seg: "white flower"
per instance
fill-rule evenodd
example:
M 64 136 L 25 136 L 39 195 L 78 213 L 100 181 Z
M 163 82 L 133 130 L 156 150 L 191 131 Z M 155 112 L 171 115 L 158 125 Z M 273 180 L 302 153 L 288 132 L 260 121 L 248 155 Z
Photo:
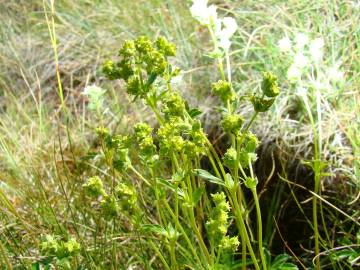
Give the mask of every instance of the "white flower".
M 334 82 L 340 82 L 344 80 L 344 74 L 343 72 L 339 70 L 339 64 L 337 64 L 331 67 L 327 70 L 327 75 L 330 80 Z
M 308 64 L 308 60 L 306 56 L 302 53 L 297 53 L 294 57 L 294 65 L 299 68 L 303 68 Z
M 237 30 L 238 26 L 235 19 L 231 17 L 226 17 L 222 20 L 222 24 L 225 26 L 221 30 L 216 33 L 217 36 L 219 40 L 219 47 L 220 47 L 225 50 L 227 50 L 230 48 L 231 44 L 230 38 L 232 37 Z
M 281 52 L 286 52 L 290 51 L 292 46 L 291 41 L 288 37 L 284 37 L 278 41 L 278 46 Z
M 316 38 L 310 42 L 309 49 L 310 54 L 313 60 L 316 61 L 320 60 L 323 56 L 323 54 L 324 40 L 321 38 Z
M 209 25 L 212 21 L 216 23 L 217 17 L 216 5 L 207 6 L 208 2 L 208 0 L 193 0 L 193 4 L 190 9 L 190 11 L 193 17 L 198 20 L 201 24 L 205 25 Z
M 229 39 L 225 37 L 221 37 L 219 41 L 219 45 L 218 43 L 219 47 L 220 47 L 225 50 L 229 50 L 230 46 L 231 46 L 231 42 L 230 39 Z
M 224 25 L 224 27 L 221 31 L 221 35 L 226 37 L 227 38 L 231 38 L 237 30 L 238 26 L 235 19 L 231 17 L 225 17 L 222 21 Z
M 287 72 L 287 76 L 289 80 L 295 80 L 301 77 L 302 73 L 301 74 L 301 69 L 300 69 L 294 64 L 292 64 L 288 70 Z
M 94 85 L 89 85 L 85 87 L 83 93 L 81 94 L 88 96 L 89 100 L 89 108 L 92 110 L 96 110 L 100 108 L 102 106 L 104 98 L 105 90 L 93 84 Z
M 295 37 L 295 43 L 297 48 L 299 49 L 303 49 L 303 47 L 307 44 L 308 44 L 309 39 L 307 35 L 303 33 L 298 33 Z

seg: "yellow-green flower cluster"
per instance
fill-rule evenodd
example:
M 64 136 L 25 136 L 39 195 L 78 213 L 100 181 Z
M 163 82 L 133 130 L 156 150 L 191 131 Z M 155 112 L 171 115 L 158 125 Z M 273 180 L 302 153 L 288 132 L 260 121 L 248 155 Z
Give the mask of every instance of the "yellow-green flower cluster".
M 51 256 L 55 257 L 60 260 L 69 257 L 76 255 L 80 250 L 80 244 L 73 238 L 71 238 L 67 241 L 59 240 L 59 238 L 52 235 L 45 235 L 45 240 L 41 242 L 41 250 L 44 255 Z
M 269 72 L 264 72 L 263 77 L 262 85 L 261 86 L 263 93 L 264 94 L 260 97 L 255 95 L 250 98 L 250 100 L 252 103 L 255 111 L 258 112 L 266 112 L 271 107 L 275 100 L 275 98 L 280 92 L 279 88 L 277 84 L 277 77 Z
M 266 96 L 270 98 L 276 97 L 280 92 L 279 88 L 277 84 L 277 77 L 271 73 L 269 72 L 264 72 L 263 77 L 263 79 L 261 87 L 264 94 Z
M 223 80 L 219 80 L 218 82 L 212 84 L 212 93 L 217 96 L 219 96 L 223 103 L 225 104 L 229 101 L 233 101 L 234 100 L 236 96 L 233 90 L 232 89 L 231 84 L 228 82 Z
M 105 195 L 105 192 L 103 186 L 102 180 L 97 176 L 93 176 L 95 177 L 90 177 L 84 185 L 83 183 L 83 187 L 87 195 L 97 198 L 98 197 L 101 195 Z
M 164 113 L 166 117 L 174 116 L 178 116 L 180 117 L 184 115 L 185 109 L 186 109 L 184 100 L 182 98 L 179 93 L 175 92 L 170 92 L 168 93 L 167 93 L 163 100 L 163 106 L 162 110 Z
M 152 135 L 152 128 L 147 124 L 142 122 L 137 124 L 134 127 L 134 135 L 135 139 L 139 146 L 140 153 L 140 157 L 143 163 L 149 166 L 154 166 L 156 161 L 158 160 L 158 156 L 156 153 L 157 149 L 154 143 Z
M 230 147 L 224 155 L 223 159 L 224 165 L 228 167 L 230 169 L 234 169 L 236 167 L 237 159 L 237 152 L 234 147 Z
M 192 157 L 203 154 L 206 141 L 206 137 L 199 121 L 195 121 L 191 124 L 179 117 L 172 117 L 158 129 L 157 134 L 160 145 L 160 153 L 165 156 L 171 153 L 177 153 L 181 152 L 190 157 Z
M 232 253 L 236 252 L 237 249 L 239 245 L 240 244 L 237 236 L 231 237 L 227 235 L 221 239 L 219 247 L 222 249 L 222 252 L 227 253 L 227 252 Z
M 111 220 L 114 218 L 118 216 L 120 209 L 116 199 L 114 195 L 105 195 L 100 204 L 102 212 L 102 216 L 107 220 Z
M 115 190 L 115 193 L 120 205 L 121 209 L 130 213 L 137 209 L 137 197 L 135 188 L 124 183 L 120 183 L 116 186 Z
M 227 232 L 228 226 L 228 217 L 230 209 L 230 205 L 226 200 L 226 195 L 222 192 L 219 193 L 211 194 L 215 207 L 212 209 L 209 220 L 206 223 L 206 227 L 209 238 L 212 245 L 217 246 L 225 236 Z
M 241 145 L 241 150 L 239 156 L 239 161 L 241 165 L 243 168 L 247 168 L 249 166 L 249 162 L 253 162 L 257 160 L 256 149 L 259 144 L 259 142 L 257 138 L 254 134 L 249 131 L 245 134 L 243 141 Z
M 243 119 L 240 115 L 236 114 L 228 114 L 224 115 L 222 120 L 221 123 L 223 130 L 228 133 L 237 134 L 239 133 L 243 123 Z
M 168 77 L 170 73 L 170 66 L 167 58 L 170 56 L 175 56 L 176 52 L 175 46 L 167 41 L 164 37 L 159 37 L 154 43 L 145 36 L 142 36 L 134 40 L 129 40 L 125 41 L 122 47 L 119 51 L 120 60 L 116 63 L 110 60 L 106 61 L 103 66 L 103 71 L 108 78 L 112 80 L 119 79 L 125 80 L 127 84 L 127 93 L 136 97 L 145 97 L 150 90 L 153 82 L 155 81 L 156 77 Z
M 131 164 L 128 154 L 129 150 L 128 149 L 131 142 L 131 138 L 129 136 L 119 135 L 112 136 L 109 131 L 105 128 L 97 128 L 96 130 L 98 137 L 102 144 L 105 149 L 106 153 L 107 159 L 111 160 L 112 163 L 115 169 L 119 171 L 126 171 Z

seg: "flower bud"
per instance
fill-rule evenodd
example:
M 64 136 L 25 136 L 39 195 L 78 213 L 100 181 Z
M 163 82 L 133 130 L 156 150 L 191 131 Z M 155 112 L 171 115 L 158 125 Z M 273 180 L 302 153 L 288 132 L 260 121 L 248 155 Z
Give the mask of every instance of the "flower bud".
M 118 72 L 114 63 L 114 62 L 110 60 L 106 60 L 103 65 L 102 68 L 102 70 L 105 75 L 108 79 L 113 80 L 118 79 Z
M 175 56 L 176 52 L 176 46 L 168 41 L 165 37 L 159 37 L 156 41 L 156 45 L 159 51 L 162 53 L 166 56 Z
M 135 55 L 136 51 L 135 42 L 132 40 L 126 40 L 123 45 L 121 49 L 119 51 L 119 55 L 125 57 L 130 57 Z
M 143 94 L 142 89 L 141 82 L 138 76 L 130 76 L 127 82 L 127 93 L 131 95 L 137 96 L 141 96 Z
M 234 169 L 236 167 L 237 159 L 237 154 L 236 150 L 232 147 L 228 149 L 226 153 L 225 152 L 223 159 L 225 167 L 226 166 L 230 169 Z
M 220 242 L 220 246 L 224 253 L 225 252 L 232 252 L 230 253 L 236 252 L 237 249 L 240 243 L 239 242 L 238 237 L 234 236 L 235 237 L 231 237 L 227 235 L 228 236 L 223 237 L 221 241 Z
M 239 132 L 242 126 L 243 122 L 243 120 L 241 116 L 236 114 L 226 114 L 221 122 L 221 124 L 223 128 L 224 131 L 228 133 L 232 133 L 235 134 Z
M 147 54 L 151 52 L 153 49 L 152 42 L 145 36 L 140 36 L 139 38 L 135 40 L 135 47 L 137 51 L 143 54 Z
M 175 92 L 170 92 L 172 93 L 168 93 L 164 99 L 164 103 L 163 112 L 166 114 L 173 116 L 183 116 L 185 109 L 185 104 L 182 98 L 179 94 Z
M 226 103 L 228 100 L 231 101 L 235 99 L 235 94 L 233 91 L 229 82 L 221 80 L 220 80 L 217 82 L 212 84 L 212 91 L 214 95 L 219 96 L 223 103 Z
M 103 188 L 103 184 L 101 179 L 97 176 L 95 176 L 90 178 L 89 178 L 85 184 L 83 184 L 83 187 L 85 191 L 89 196 L 97 198 L 98 197 L 105 194 L 105 192 Z
M 261 87 L 264 94 L 266 96 L 270 98 L 276 97 L 279 93 L 279 88 L 277 84 L 277 77 L 271 73 L 269 72 L 264 72 L 263 77 L 263 79 Z
M 258 112 L 266 112 L 271 107 L 275 100 L 274 98 L 270 99 L 261 98 L 256 96 L 252 96 L 250 99 L 253 105 L 255 111 Z
M 134 126 L 134 128 L 135 136 L 138 141 L 142 140 L 147 137 L 152 135 L 151 134 L 153 129 L 146 123 L 142 122 L 138 123 Z
M 121 183 L 116 186 L 115 191 L 116 196 L 119 200 L 122 209 L 126 211 L 132 211 L 132 210 L 136 209 L 137 198 L 136 191 L 133 187 L 125 184 Z
M 116 198 L 113 196 L 105 196 L 103 200 L 101 202 L 101 207 L 103 215 L 106 220 L 110 220 L 117 216 L 119 211 L 119 207 L 117 203 Z

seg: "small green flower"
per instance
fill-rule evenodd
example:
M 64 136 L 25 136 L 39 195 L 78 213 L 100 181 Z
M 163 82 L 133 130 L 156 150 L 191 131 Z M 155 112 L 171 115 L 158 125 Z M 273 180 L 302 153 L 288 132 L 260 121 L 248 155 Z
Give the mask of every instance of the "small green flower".
M 49 256 L 53 256 L 60 260 L 69 257 L 76 255 L 80 250 L 80 244 L 75 240 L 77 239 L 72 238 L 67 241 L 60 241 L 59 238 L 52 235 L 46 235 L 44 240 L 41 244 L 41 249 L 42 253 Z
M 225 236 L 225 237 L 221 239 L 220 244 L 220 248 L 221 248 L 223 252 L 232 252 L 230 253 L 236 252 L 237 249 L 240 243 L 239 242 L 238 237 L 234 236 L 236 237 Z
M 131 164 L 131 162 L 129 158 L 128 153 L 129 150 L 126 148 L 122 149 L 117 149 L 117 151 L 115 153 L 113 160 L 113 165 L 116 170 L 121 171 L 126 171 L 129 167 Z
M 149 157 L 151 157 L 156 151 L 156 147 L 153 142 L 153 138 L 151 137 L 147 137 L 142 140 L 141 141 L 139 144 L 140 151 L 142 156 Z
M 227 150 L 227 151 L 224 155 L 223 159 L 224 165 L 228 167 L 230 169 L 234 169 L 236 167 L 237 159 L 237 154 L 236 150 L 232 147 Z
M 104 74 L 105 74 L 108 79 L 113 80 L 118 79 L 119 77 L 119 73 L 115 66 L 114 62 L 110 60 L 106 60 L 103 65 L 102 70 Z
M 75 240 L 77 239 L 72 238 L 65 242 L 64 243 L 64 254 L 68 255 L 66 257 L 72 256 L 76 254 L 80 251 L 80 244 Z
M 244 168 L 248 168 L 249 166 L 249 162 L 255 162 L 257 159 L 256 148 L 258 147 L 259 143 L 258 139 L 257 138 L 254 134 L 249 131 L 245 134 L 241 147 L 241 150 L 239 156 L 239 161 L 242 167 Z
M 243 123 L 243 119 L 240 115 L 234 114 L 226 114 L 221 122 L 221 124 L 225 132 L 229 133 L 236 134 L 240 131 L 241 128 Z
M 126 211 L 132 211 L 136 209 L 137 199 L 136 190 L 131 186 L 127 185 L 124 183 L 120 183 L 116 186 L 115 191 L 116 196 L 119 200 L 119 203 L 122 209 Z
M 232 89 L 231 85 L 229 82 L 221 80 L 220 80 L 217 82 L 212 84 L 212 91 L 214 95 L 219 96 L 223 103 L 227 103 L 227 101 L 231 101 L 235 99 L 236 96 Z
M 269 72 L 264 72 L 263 77 L 262 85 L 261 87 L 264 94 L 266 96 L 270 98 L 276 97 L 280 92 L 279 88 L 277 84 L 277 77 L 271 73 Z
M 106 220 L 110 220 L 118 216 L 119 211 L 119 207 L 115 197 L 113 195 L 109 196 L 107 195 L 108 196 L 104 196 L 103 200 L 101 202 L 101 207 L 103 215 L 103 216 Z
M 117 79 L 123 78 L 126 82 L 134 73 L 134 69 L 130 61 L 124 59 L 118 63 L 117 64 L 117 68 L 116 73 Z
M 250 99 L 253 105 L 255 111 L 258 112 L 266 112 L 271 107 L 275 100 L 274 98 L 270 99 L 267 99 L 255 96 L 252 96 Z
M 256 177 L 255 179 L 251 177 L 247 177 L 244 182 L 245 186 L 250 189 L 255 189 L 257 185 L 258 181 L 258 180 Z
M 95 131 L 99 138 L 99 139 L 103 140 L 110 136 L 109 130 L 107 128 L 101 127 L 97 127 Z
M 164 103 L 163 112 L 168 115 L 175 116 L 183 116 L 183 115 L 185 111 L 185 104 L 181 96 L 176 92 L 169 92 L 165 97 L 163 101 Z
M 131 95 L 137 96 L 141 96 L 144 94 L 143 91 L 142 84 L 140 79 L 138 76 L 132 75 L 134 76 L 130 76 L 127 82 L 127 93 Z
M 229 226 L 228 221 L 228 215 L 230 210 L 230 206 L 226 199 L 225 193 L 221 192 L 222 193 L 217 193 L 211 195 L 215 205 L 210 214 L 210 218 L 206 223 L 206 227 L 210 240 L 214 246 L 218 246 L 222 238 L 226 235 L 228 226 Z
M 146 54 L 150 53 L 153 49 L 152 42 L 145 36 L 140 36 L 139 38 L 135 40 L 135 47 L 138 52 L 144 54 Z
M 119 55 L 125 57 L 131 57 L 135 55 L 136 51 L 135 42 L 132 40 L 126 40 L 123 45 L 121 49 L 119 51 Z
M 152 130 L 153 130 L 147 123 L 141 122 L 139 123 L 137 123 L 134 127 L 135 136 L 138 142 L 139 141 L 140 141 L 147 137 L 151 136 Z
M 157 51 L 151 51 L 147 56 L 145 60 L 147 64 L 147 66 L 146 70 L 148 74 L 154 74 L 162 76 L 168 66 L 168 63 L 165 58 L 163 54 Z
M 101 195 L 105 195 L 106 194 L 104 188 L 103 190 L 103 185 L 102 181 L 99 176 L 96 176 L 89 178 L 85 184 L 83 184 L 83 187 L 87 195 L 97 198 L 98 197 Z
M 176 46 L 168 41 L 165 37 L 159 37 L 156 41 L 156 45 L 159 51 L 162 53 L 166 56 L 175 56 L 176 52 Z
M 41 242 L 40 246 L 41 248 L 42 254 L 51 255 L 53 255 L 54 256 L 57 252 L 59 248 L 59 245 L 58 240 L 55 236 L 51 235 L 46 235 L 45 238 L 45 240 Z

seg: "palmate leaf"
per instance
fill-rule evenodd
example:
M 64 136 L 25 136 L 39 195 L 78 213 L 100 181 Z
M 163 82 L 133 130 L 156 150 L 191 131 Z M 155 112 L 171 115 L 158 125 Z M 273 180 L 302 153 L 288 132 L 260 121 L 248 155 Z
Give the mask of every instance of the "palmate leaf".
M 223 186 L 225 186 L 225 182 L 221 179 L 213 175 L 207 171 L 202 169 L 194 169 L 193 171 L 195 176 L 198 176 L 212 183 L 217 184 Z

